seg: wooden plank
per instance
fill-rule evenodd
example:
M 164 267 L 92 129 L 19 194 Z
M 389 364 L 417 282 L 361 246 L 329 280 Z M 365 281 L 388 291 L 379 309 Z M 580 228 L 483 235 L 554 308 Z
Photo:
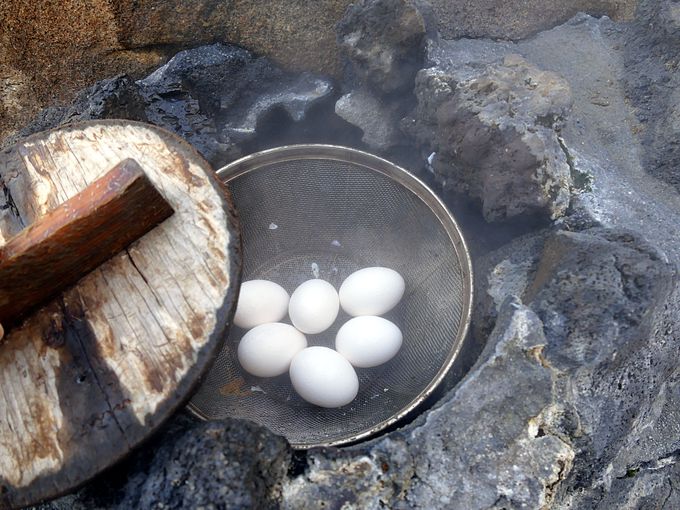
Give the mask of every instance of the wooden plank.
M 153 186 L 138 163 L 131 159 L 125 159 L 102 177 L 22 231 L 0 248 L 0 322 L 5 328 L 17 322 L 36 307 L 73 284 L 92 270 L 142 236 L 172 214 L 173 210 Z
M 175 213 L 150 232 L 113 257 L 8 332 L 0 352 L 0 506 L 19 507 L 72 489 L 129 452 L 184 403 L 217 352 L 233 312 L 240 270 L 239 236 L 228 195 L 205 161 L 186 143 L 162 130 L 137 123 L 102 120 L 31 137 L 0 156 L 0 240 L 10 238 L 86 188 L 124 158 L 134 158 Z

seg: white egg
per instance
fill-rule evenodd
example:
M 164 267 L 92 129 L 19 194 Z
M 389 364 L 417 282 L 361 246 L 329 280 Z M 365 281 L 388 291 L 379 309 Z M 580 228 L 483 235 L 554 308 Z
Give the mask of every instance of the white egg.
M 353 316 L 376 315 L 382 315 L 398 304 L 404 294 L 405 284 L 403 277 L 397 272 L 391 269 L 383 267 L 370 267 L 356 271 L 346 278 L 340 288 L 339 293 L 340 303 L 344 311 Z
M 294 389 L 304 400 L 319 406 L 329 408 L 341 407 L 351 402 L 357 396 L 359 385 L 358 377 L 354 369 L 348 361 L 336 351 L 327 347 L 313 346 L 300 351 L 292 360 L 289 373 Z
M 396 355 L 402 344 L 402 334 L 399 328 L 389 320 L 375 316 L 360 316 L 349 320 L 340 328 L 336 336 L 335 345 L 336 350 L 350 362 L 353 366 L 363 368 L 371 368 L 385 363 Z
M 289 303 L 289 316 L 294 326 L 304 333 L 311 334 L 321 333 L 331 326 L 335 320 L 339 311 L 339 300 L 337 291 L 330 283 L 319 279 L 312 279 L 301 284 L 292 294 Z
M 281 321 L 287 313 L 289 301 L 289 295 L 279 284 L 266 280 L 252 280 L 241 283 L 238 302 L 234 318 L 234 324 L 239 327 L 247 329 L 263 324 Z
M 284 323 L 271 323 L 259 325 L 247 332 L 240 341 L 237 352 L 239 361 L 244 370 L 255 376 L 264 377 L 273 377 L 283 374 L 289 369 L 292 359 L 307 346 L 306 337 L 292 326 Z

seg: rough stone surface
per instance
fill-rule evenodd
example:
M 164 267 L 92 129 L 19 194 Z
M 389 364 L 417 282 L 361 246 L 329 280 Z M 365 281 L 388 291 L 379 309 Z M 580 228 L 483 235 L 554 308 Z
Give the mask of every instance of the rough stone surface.
M 654 465 L 652 469 L 631 468 L 624 477 L 612 479 L 611 491 L 605 495 L 599 504 L 599 508 L 606 509 L 645 510 L 654 510 L 658 509 L 669 510 L 680 508 L 680 492 L 678 488 L 678 481 L 680 477 L 680 467 L 676 462 L 677 458 L 669 457 L 661 460 L 660 465 Z
M 467 73 L 501 62 L 508 54 L 519 54 L 539 68 L 557 73 L 567 80 L 572 91 L 573 105 L 563 124 L 560 133 L 579 193 L 571 197 L 574 210 L 584 209 L 593 219 L 607 225 L 624 227 L 645 233 L 667 253 L 677 251 L 677 243 L 670 242 L 679 231 L 674 220 L 680 207 L 678 192 L 664 183 L 649 177 L 655 167 L 646 167 L 643 157 L 655 149 L 641 138 L 642 127 L 635 114 L 639 110 L 631 108 L 631 102 L 643 99 L 644 89 L 639 91 L 641 96 L 630 96 L 624 86 L 626 81 L 646 82 L 644 71 L 636 79 L 625 64 L 625 53 L 631 33 L 628 28 L 604 19 L 599 20 L 583 15 L 574 18 L 564 25 L 539 34 L 530 40 L 514 43 L 477 40 L 442 41 L 430 45 L 428 59 L 431 66 L 445 71 L 451 68 Z
M 627 43 L 623 48 L 623 57 L 627 72 L 622 77 L 626 92 L 636 108 L 635 113 L 640 123 L 641 137 L 644 146 L 643 163 L 651 174 L 673 185 L 675 189 L 680 190 L 680 174 L 677 170 L 680 165 L 680 65 L 680 3 L 667 0 L 642 2 L 640 6 L 640 16 L 632 25 L 627 36 Z
M 337 26 L 338 43 L 350 60 L 360 80 L 384 93 L 407 92 L 412 88 L 415 75 L 422 66 L 424 55 L 424 43 L 427 30 L 426 16 L 413 0 L 360 0 L 349 8 Z
M 384 151 L 402 142 L 404 137 L 399 128 L 401 109 L 399 104 L 388 103 L 365 88 L 360 88 L 341 97 L 335 104 L 335 113 L 346 121 L 362 130 L 362 141 L 372 149 L 379 151 Z
M 596 16 L 606 15 L 616 21 L 627 21 L 633 18 L 638 0 L 575 0 L 566 2 L 559 0 L 508 0 L 501 2 L 494 0 L 430 0 L 439 18 L 439 29 L 443 37 L 450 39 L 463 37 L 478 38 L 485 37 L 497 39 L 521 39 L 543 30 L 551 28 L 565 22 L 579 12 L 583 12 Z
M 75 0 L 31 2 L 27 0 L 6 0 L 0 3 L 0 139 L 23 125 L 43 107 L 59 101 L 70 102 L 77 91 L 98 81 L 123 73 L 139 78 L 181 49 L 219 41 L 238 44 L 272 59 L 286 68 L 341 75 L 341 61 L 335 39 L 335 25 L 342 17 L 351 0 L 308 0 L 259 2 L 251 0 L 195 0 L 190 3 L 180 0 L 121 0 L 116 2 Z M 434 0 L 433 4 L 440 20 L 438 27 L 445 36 L 463 36 L 520 37 L 563 21 L 580 10 L 595 14 L 606 14 L 615 19 L 629 19 L 637 0 L 600 0 L 596 2 L 499 2 L 487 0 L 481 5 L 470 0 Z
M 533 281 L 526 291 L 525 298 L 543 320 L 548 343 L 544 354 L 550 364 L 563 373 L 564 386 L 559 399 L 575 411 L 553 421 L 552 426 L 570 434 L 577 454 L 574 473 L 560 488 L 560 503 L 578 508 L 590 507 L 611 489 L 605 485 L 598 487 L 593 481 L 625 477 L 636 455 L 627 448 L 626 441 L 645 441 L 647 422 L 646 415 L 665 379 L 676 367 L 669 359 L 667 339 L 654 334 L 664 315 L 664 306 L 677 282 L 674 268 L 665 261 L 664 256 L 634 235 L 626 232 L 592 229 L 581 233 L 561 233 L 547 241 Z
M 139 474 L 131 480 L 130 487 L 121 503 L 119 508 L 179 509 L 192 507 L 215 508 L 274 508 L 280 496 L 281 487 L 276 483 L 286 474 L 290 453 L 286 441 L 251 423 L 228 421 L 206 423 L 200 425 L 161 447 L 155 454 L 147 475 Z
M 168 424 L 161 433 L 126 462 L 120 471 L 107 473 L 76 494 L 39 507 L 45 510 L 60 510 L 147 509 L 161 510 L 194 508 L 213 509 L 237 508 L 242 509 L 256 508 L 261 509 L 277 508 L 281 495 L 281 481 L 285 478 L 292 452 L 285 440 L 252 423 L 229 420 L 204 423 L 179 415 Z
M 463 508 L 470 509 L 497 508 L 539 508 L 550 502 L 553 487 L 569 470 L 573 454 L 569 446 L 557 437 L 539 433 L 540 415 L 548 410 L 552 403 L 553 372 L 542 364 L 540 353 L 546 341 L 542 334 L 540 321 L 535 314 L 515 301 L 509 299 L 503 307 L 498 324 L 478 362 L 466 379 L 446 401 L 410 430 L 394 433 L 391 437 L 379 441 L 367 452 L 320 451 L 311 454 L 308 471 L 284 486 L 284 508 L 340 508 L 343 504 L 358 508 Z
M 675 452 L 648 464 L 639 461 L 667 434 L 661 427 L 650 427 L 650 420 L 661 419 L 663 406 L 670 404 L 666 386 L 674 381 L 675 364 L 669 356 L 676 346 L 661 329 L 667 320 L 668 304 L 677 285 L 676 268 L 638 235 L 623 231 L 596 227 L 577 232 L 561 231 L 540 233 L 529 239 L 519 239 L 489 257 L 497 262 L 486 274 L 489 283 L 486 300 L 491 303 L 489 308 L 477 307 L 477 314 L 500 314 L 499 297 L 517 294 L 542 319 L 546 342 L 541 354 L 544 363 L 556 372 L 554 391 L 556 407 L 543 417 L 542 428 L 566 441 L 575 450 L 573 469 L 556 490 L 554 508 L 637 508 L 627 498 L 639 499 L 641 487 L 620 481 L 633 478 L 642 465 L 650 471 L 675 462 Z M 529 257 L 511 260 L 515 249 Z M 658 431 L 659 437 L 653 438 L 646 429 Z M 608 506 L 605 501 L 627 503 Z M 480 322 L 487 324 L 489 317 L 479 317 Z M 658 483 L 655 476 L 649 476 L 650 483 Z
M 266 58 L 256 57 L 248 51 L 232 45 L 215 44 L 180 52 L 167 63 L 145 78 L 136 82 L 125 76 L 102 81 L 78 95 L 70 106 L 47 108 L 26 128 L 20 131 L 19 137 L 74 121 L 101 118 L 122 118 L 149 122 L 173 131 L 187 140 L 214 166 L 218 167 L 242 155 L 244 146 L 253 139 L 259 122 L 265 122 L 267 117 L 275 112 L 282 112 L 293 124 L 303 119 L 310 108 L 325 99 L 332 99 L 333 88 L 329 80 L 309 73 L 294 74 L 283 72 Z
M 532 278 L 540 259 L 546 239 L 553 233 L 549 228 L 518 237 L 497 249 L 476 257 L 475 266 L 474 321 L 472 325 L 476 338 L 487 339 L 496 323 L 499 311 L 504 301 L 510 296 L 522 297 Z
M 405 129 L 411 132 L 420 143 L 436 154 L 431 165 L 445 185 L 481 199 L 484 216 L 489 221 L 505 220 L 520 215 L 539 214 L 554 220 L 564 214 L 570 201 L 571 174 L 567 158 L 560 143 L 558 131 L 571 105 L 571 92 L 568 83 L 555 73 L 540 70 L 518 55 L 508 54 L 497 64 L 492 64 L 475 73 L 463 63 L 460 70 L 450 66 L 445 69 L 435 67 L 419 72 L 416 88 L 418 103 L 413 120 L 405 120 Z
M 138 82 L 141 93 L 149 104 L 146 111 L 148 120 L 177 132 L 198 148 L 209 161 L 218 166 L 241 154 L 237 147 L 255 137 L 257 124 L 275 109 L 283 110 L 294 123 L 302 120 L 310 106 L 331 95 L 333 88 L 328 79 L 307 73 L 291 74 L 282 71 L 265 58 L 258 58 L 246 50 L 234 46 L 212 45 L 197 49 L 180 52 L 165 65 Z
M 70 102 L 77 91 L 100 80 L 125 73 L 137 80 L 181 49 L 220 41 L 238 44 L 269 57 L 285 68 L 339 75 L 341 70 L 339 51 L 335 41 L 335 24 L 343 14 L 350 0 L 312 0 L 259 2 L 251 0 L 195 0 L 188 3 L 181 0 L 124 0 L 112 2 L 104 0 L 49 0 L 38 2 L 23 0 L 6 0 L 0 3 L 0 139 L 5 137 L 28 122 L 41 108 L 59 101 Z
M 590 344 L 581 334 L 557 361 L 546 348 L 546 359 L 582 367 L 570 374 L 571 401 L 579 421 L 573 445 L 577 454 L 569 478 L 561 484 L 553 507 L 566 509 L 597 508 L 673 508 L 677 498 L 678 422 L 678 372 L 672 360 L 677 346 L 677 319 L 680 301 L 676 278 L 665 270 L 654 285 L 622 275 L 622 285 L 615 286 L 618 269 L 645 268 L 655 250 L 639 248 L 614 256 L 606 247 L 613 239 L 591 230 L 588 252 L 602 251 L 593 273 L 586 267 L 594 262 L 579 261 L 583 277 L 573 277 L 572 285 L 582 285 L 584 298 L 590 294 L 598 301 L 575 306 L 568 315 L 562 286 L 555 286 L 549 294 L 556 307 L 565 309 L 560 313 L 537 310 L 546 323 L 546 338 L 560 338 L 559 329 L 568 326 L 578 331 L 582 324 L 599 325 L 602 329 Z M 641 17 L 635 25 L 625 26 L 580 15 L 564 25 L 517 44 L 477 40 L 445 41 L 429 54 L 434 64 L 441 66 L 465 64 L 471 70 L 501 61 L 506 54 L 518 53 L 539 67 L 559 73 L 569 82 L 574 98 L 573 109 L 565 120 L 561 135 L 574 171 L 588 176 L 589 185 L 574 198 L 571 215 L 560 222 L 564 228 L 582 230 L 594 223 L 641 232 L 665 253 L 675 272 L 680 256 L 677 240 L 680 204 L 676 189 L 649 176 L 653 174 L 672 184 L 672 171 L 657 172 L 656 158 L 665 154 L 645 132 L 645 107 L 662 109 L 669 92 L 659 88 L 659 105 L 650 101 L 648 84 L 664 83 L 652 71 L 658 69 L 652 60 L 638 68 L 626 65 L 641 33 L 639 27 L 649 23 L 652 2 L 641 7 Z M 520 240 L 499 252 L 487 279 L 491 292 L 476 309 L 489 319 L 475 319 L 483 329 L 493 322 L 493 313 L 484 312 L 507 292 L 527 297 L 516 289 L 531 280 L 538 266 L 528 260 L 542 260 L 545 236 Z M 625 293 L 653 287 L 656 305 L 628 303 Z M 664 55 L 665 42 L 640 49 L 640 54 Z M 633 264 L 615 262 L 620 255 L 638 260 Z M 602 265 L 608 255 L 612 257 L 608 276 Z M 586 293 L 585 278 L 599 284 Z M 578 309 L 595 314 L 590 317 L 572 315 Z M 570 243 L 559 242 L 559 251 L 569 251 Z M 608 395 L 611 400 L 603 402 L 599 395 Z M 630 245 L 620 237 L 616 244 Z M 634 328 L 628 321 L 639 322 Z
M 34 133 L 52 128 L 72 122 L 96 119 L 116 118 L 143 121 L 147 120 L 145 112 L 146 103 L 141 95 L 139 88 L 129 76 L 120 75 L 110 79 L 103 80 L 77 94 L 73 102 L 69 105 L 50 107 L 43 110 L 26 126 L 13 135 L 3 141 L 3 146 L 9 146 L 19 139 Z

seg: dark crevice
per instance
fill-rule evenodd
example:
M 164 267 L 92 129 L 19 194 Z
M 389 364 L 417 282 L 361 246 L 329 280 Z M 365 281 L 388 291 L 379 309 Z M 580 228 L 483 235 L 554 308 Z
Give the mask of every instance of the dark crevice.
M 125 249 L 125 252 L 127 256 L 135 270 L 143 280 L 146 286 L 150 288 L 151 288 L 147 279 L 143 273 L 139 268 L 135 262 L 129 251 L 129 249 Z
M 294 450 L 291 455 L 290 462 L 287 473 L 290 478 L 294 478 L 298 476 L 302 475 L 308 470 L 309 464 L 308 454 L 307 450 Z
M 618 479 L 622 479 L 636 476 L 639 471 L 657 471 L 673 465 L 680 461 L 680 448 L 678 448 L 653 460 L 641 462 L 628 467 L 625 474 L 616 478 Z
M 546 501 L 550 503 L 554 500 L 559 484 L 564 481 L 567 476 L 569 472 L 567 463 L 562 460 L 557 460 L 557 464 L 559 467 L 556 480 L 545 487 L 545 495 Z

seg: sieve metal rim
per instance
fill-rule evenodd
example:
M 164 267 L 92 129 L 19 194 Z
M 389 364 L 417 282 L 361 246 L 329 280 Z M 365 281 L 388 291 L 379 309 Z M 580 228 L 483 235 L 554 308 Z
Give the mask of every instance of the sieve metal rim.
M 425 389 L 420 392 L 413 400 L 397 413 L 360 433 L 326 442 L 310 444 L 301 444 L 291 443 L 292 448 L 303 450 L 319 447 L 338 446 L 367 439 L 399 421 L 411 413 L 433 393 L 448 373 L 457 357 L 467 336 L 471 319 L 473 296 L 473 272 L 471 260 L 467 246 L 458 223 L 443 202 L 424 182 L 405 169 L 389 161 L 369 153 L 348 147 L 324 144 L 299 144 L 283 146 L 258 152 L 239 159 L 217 170 L 217 176 L 226 184 L 239 177 L 265 166 L 290 161 L 310 159 L 332 160 L 357 165 L 379 173 L 393 180 L 406 188 L 425 204 L 435 216 L 446 232 L 455 250 L 460 263 L 463 282 L 462 318 L 453 345 L 443 365 Z M 189 403 L 186 408 L 194 415 L 203 420 L 209 419 L 193 404 Z

